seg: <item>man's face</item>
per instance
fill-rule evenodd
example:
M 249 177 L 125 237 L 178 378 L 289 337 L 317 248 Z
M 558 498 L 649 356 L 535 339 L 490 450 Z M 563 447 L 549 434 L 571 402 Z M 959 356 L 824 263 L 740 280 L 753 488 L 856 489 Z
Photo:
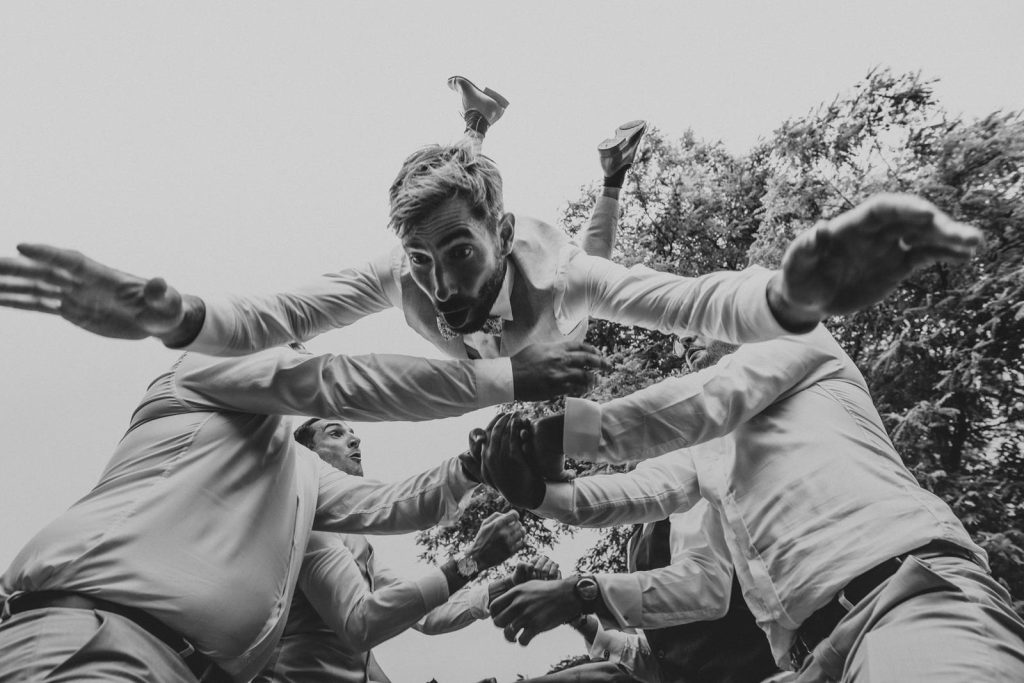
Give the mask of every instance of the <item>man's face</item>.
M 335 420 L 321 420 L 314 424 L 315 432 L 313 450 L 326 463 L 345 473 L 356 476 L 363 476 L 363 470 L 361 462 L 360 440 L 347 423 Z
M 507 256 L 510 252 L 514 234 L 513 219 L 507 213 L 495 231 L 484 220 L 474 219 L 464 199 L 454 198 L 448 200 L 428 215 L 422 223 L 412 227 L 402 239 L 403 247 L 410 261 L 411 274 L 415 282 L 430 298 L 437 312 L 452 329 L 464 334 L 481 329 L 502 286 Z
M 735 351 L 738 346 L 700 336 L 681 338 L 681 351 L 688 367 L 692 371 L 698 371 L 713 366 L 726 355 Z

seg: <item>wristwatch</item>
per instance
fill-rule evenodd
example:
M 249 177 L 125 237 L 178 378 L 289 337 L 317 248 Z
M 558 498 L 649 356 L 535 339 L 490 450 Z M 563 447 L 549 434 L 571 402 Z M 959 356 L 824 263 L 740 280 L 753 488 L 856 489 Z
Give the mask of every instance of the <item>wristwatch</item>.
M 478 564 L 474 556 L 465 553 L 462 553 L 454 558 L 457 571 L 461 577 L 468 579 L 475 577 L 479 570 Z
M 573 591 L 582 604 L 582 612 L 585 614 L 595 612 L 600 595 L 599 585 L 594 577 L 590 575 L 585 575 L 577 578 Z

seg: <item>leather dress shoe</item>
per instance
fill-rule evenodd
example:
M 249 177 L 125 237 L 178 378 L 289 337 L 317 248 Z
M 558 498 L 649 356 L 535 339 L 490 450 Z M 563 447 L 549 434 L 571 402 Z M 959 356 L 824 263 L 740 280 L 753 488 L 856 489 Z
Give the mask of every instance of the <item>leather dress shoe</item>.
M 460 93 L 462 100 L 462 113 L 464 117 L 468 111 L 475 110 L 482 115 L 489 125 L 493 125 L 496 121 L 500 119 L 509 104 L 508 100 L 498 93 L 489 88 L 480 89 L 467 79 L 460 76 L 453 76 L 447 80 L 449 88 Z
M 614 137 L 602 141 L 598 146 L 601 165 L 605 176 L 612 176 L 626 165 L 633 163 L 641 141 L 648 124 L 642 120 L 635 120 L 620 125 L 614 133 Z

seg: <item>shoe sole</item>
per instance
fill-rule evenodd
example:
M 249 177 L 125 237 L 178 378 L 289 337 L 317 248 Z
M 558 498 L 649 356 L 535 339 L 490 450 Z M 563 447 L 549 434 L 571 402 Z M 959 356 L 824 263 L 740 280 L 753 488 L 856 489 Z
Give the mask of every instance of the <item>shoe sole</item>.
M 628 147 L 634 139 L 644 134 L 647 126 L 646 122 L 641 120 L 634 120 L 621 125 L 616 130 L 615 137 L 604 140 L 598 146 L 598 150 L 601 155 L 610 157 L 616 152 Z

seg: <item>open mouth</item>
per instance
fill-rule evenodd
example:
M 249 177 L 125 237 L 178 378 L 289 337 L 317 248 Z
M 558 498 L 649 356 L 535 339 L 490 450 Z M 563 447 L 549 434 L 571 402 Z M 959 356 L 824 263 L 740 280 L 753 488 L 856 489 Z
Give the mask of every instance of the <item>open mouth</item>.
M 447 324 L 454 329 L 458 329 L 466 323 L 470 313 L 470 308 L 461 308 L 450 311 L 442 312 L 441 315 Z
M 361 462 L 362 457 L 360 452 L 356 452 L 351 455 L 350 454 L 350 459 L 357 462 Z

